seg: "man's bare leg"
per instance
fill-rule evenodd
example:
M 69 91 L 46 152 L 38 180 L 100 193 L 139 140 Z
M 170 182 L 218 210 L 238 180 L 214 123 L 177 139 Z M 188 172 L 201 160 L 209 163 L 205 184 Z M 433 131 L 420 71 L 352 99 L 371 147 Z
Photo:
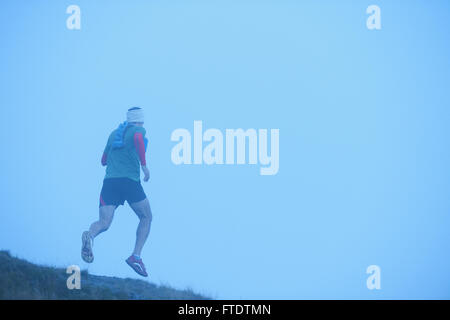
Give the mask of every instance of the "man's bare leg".
M 82 243 L 81 256 L 84 261 L 88 263 L 93 263 L 94 257 L 92 250 L 93 243 L 93 239 L 99 234 L 107 230 L 111 224 L 116 206 L 112 205 L 107 206 L 101 206 L 99 209 L 99 220 L 93 223 L 90 227 L 89 231 L 83 232 L 82 237 Z
M 152 219 L 152 214 L 149 202 L 147 198 L 144 200 L 130 204 L 131 207 L 136 214 L 140 220 L 136 233 L 136 240 L 134 249 L 133 254 L 140 257 L 142 249 L 148 237 L 150 231 Z
M 89 233 L 92 239 L 93 239 L 99 234 L 107 230 L 110 226 L 112 222 L 114 216 L 114 212 L 117 206 L 113 205 L 104 205 L 106 206 L 101 206 L 99 209 L 99 220 L 91 224 L 89 231 Z

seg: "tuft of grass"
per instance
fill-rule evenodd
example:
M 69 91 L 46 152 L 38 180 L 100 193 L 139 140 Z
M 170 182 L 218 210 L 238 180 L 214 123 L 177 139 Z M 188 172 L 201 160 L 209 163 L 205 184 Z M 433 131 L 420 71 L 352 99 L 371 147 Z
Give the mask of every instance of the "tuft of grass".
M 70 299 L 83 300 L 127 300 L 131 299 L 162 300 L 202 300 L 211 298 L 195 293 L 191 289 L 183 290 L 178 290 L 166 285 L 160 286 L 142 280 L 91 275 L 86 269 L 81 271 L 81 290 L 68 290 L 66 283 L 68 275 L 65 269 L 38 265 L 29 262 L 12 256 L 9 251 L 0 251 L 0 300 L 32 299 L 33 300 L 66 300 Z

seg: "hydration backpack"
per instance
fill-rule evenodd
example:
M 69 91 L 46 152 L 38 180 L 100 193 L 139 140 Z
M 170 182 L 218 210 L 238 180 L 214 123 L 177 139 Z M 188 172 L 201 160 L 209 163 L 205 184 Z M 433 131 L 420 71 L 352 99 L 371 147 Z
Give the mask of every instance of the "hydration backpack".
M 115 149 L 121 148 L 124 147 L 124 138 L 126 131 L 131 125 L 129 125 L 126 121 L 122 123 L 121 123 L 117 129 L 116 131 L 114 140 L 112 144 L 112 148 Z M 148 140 L 149 139 L 145 138 L 144 139 L 145 150 L 147 150 Z
M 117 129 L 116 130 L 114 141 L 113 140 L 112 147 L 113 149 L 122 148 L 124 145 L 124 136 L 127 128 L 129 127 L 127 122 L 126 121 L 122 123 L 121 123 Z

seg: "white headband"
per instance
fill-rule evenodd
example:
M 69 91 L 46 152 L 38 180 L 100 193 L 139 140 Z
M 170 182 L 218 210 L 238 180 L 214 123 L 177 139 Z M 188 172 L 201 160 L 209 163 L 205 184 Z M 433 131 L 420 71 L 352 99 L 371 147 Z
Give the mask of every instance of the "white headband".
M 135 109 L 127 112 L 127 122 L 144 122 L 144 114 L 142 109 Z

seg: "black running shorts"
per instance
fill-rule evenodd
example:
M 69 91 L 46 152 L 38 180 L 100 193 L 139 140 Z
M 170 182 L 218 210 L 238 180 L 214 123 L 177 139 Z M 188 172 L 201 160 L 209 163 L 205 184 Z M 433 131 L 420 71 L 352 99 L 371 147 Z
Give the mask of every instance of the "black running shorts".
M 118 206 L 124 204 L 125 200 L 129 203 L 133 203 L 141 201 L 145 199 L 146 195 L 142 187 L 141 183 L 128 178 L 108 178 L 104 179 L 102 188 L 100 196 L 100 202 L 99 206 L 114 205 Z

